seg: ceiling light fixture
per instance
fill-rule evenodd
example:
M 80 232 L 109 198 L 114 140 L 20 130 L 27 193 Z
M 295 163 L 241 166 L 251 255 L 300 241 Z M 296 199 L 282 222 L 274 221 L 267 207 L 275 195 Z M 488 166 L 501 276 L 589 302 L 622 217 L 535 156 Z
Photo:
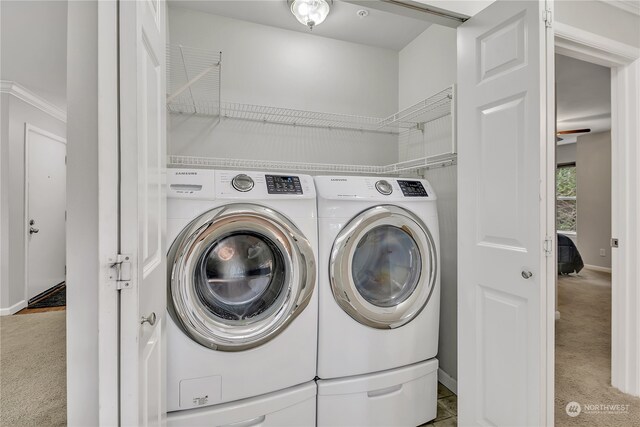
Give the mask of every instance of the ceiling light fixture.
M 310 30 L 324 21 L 329 13 L 330 9 L 330 4 L 333 4 L 333 0 L 288 0 L 292 14 L 294 15 L 299 22 L 309 27 Z

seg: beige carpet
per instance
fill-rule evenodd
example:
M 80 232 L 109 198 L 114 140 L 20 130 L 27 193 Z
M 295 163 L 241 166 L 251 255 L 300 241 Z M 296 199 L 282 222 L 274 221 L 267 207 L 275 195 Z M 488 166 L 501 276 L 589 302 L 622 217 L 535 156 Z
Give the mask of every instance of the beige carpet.
M 66 311 L 57 311 L 44 313 L 4 316 L 0 318 L 0 426 L 57 426 L 66 425 Z
M 611 359 L 611 274 L 583 269 L 579 275 L 559 276 L 558 287 L 558 306 L 561 317 L 556 323 L 556 343 L 555 418 L 557 426 L 640 426 L 640 399 L 622 393 L 610 385 Z M 606 409 L 589 405 L 617 405 L 628 405 L 628 411 L 607 413 Z M 578 402 L 582 411 L 575 417 L 567 416 L 566 407 L 569 402 Z

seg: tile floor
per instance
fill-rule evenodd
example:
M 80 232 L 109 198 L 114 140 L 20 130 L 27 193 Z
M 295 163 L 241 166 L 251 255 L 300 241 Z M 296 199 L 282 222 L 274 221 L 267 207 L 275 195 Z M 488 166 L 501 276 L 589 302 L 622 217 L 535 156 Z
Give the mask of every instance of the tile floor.
M 437 413 L 436 419 L 419 427 L 425 427 L 429 426 L 438 427 L 457 427 L 457 396 L 442 384 L 438 383 L 438 390 Z

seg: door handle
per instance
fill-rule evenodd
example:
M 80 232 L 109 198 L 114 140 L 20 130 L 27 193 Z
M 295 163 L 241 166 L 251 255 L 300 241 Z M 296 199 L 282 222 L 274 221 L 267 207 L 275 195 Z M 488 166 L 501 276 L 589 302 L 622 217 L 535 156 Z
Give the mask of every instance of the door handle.
M 532 277 L 533 275 L 532 271 L 524 270 L 521 272 L 521 274 L 524 279 L 528 279 Z
M 31 234 L 35 234 L 39 232 L 39 229 L 32 226 L 31 226 L 29 230 L 30 235 Z
M 145 317 L 141 317 L 141 319 L 140 323 L 142 324 L 147 323 L 151 326 L 155 325 L 157 318 L 157 317 L 154 311 L 149 316 Z

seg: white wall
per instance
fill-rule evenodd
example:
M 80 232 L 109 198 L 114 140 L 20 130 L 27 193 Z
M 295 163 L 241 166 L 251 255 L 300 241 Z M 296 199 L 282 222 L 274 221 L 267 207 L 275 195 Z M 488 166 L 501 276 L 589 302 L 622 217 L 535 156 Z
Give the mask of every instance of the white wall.
M 611 268 L 611 250 L 610 246 L 611 226 L 611 132 L 602 132 L 579 136 L 577 144 L 577 225 L 578 247 L 585 264 L 607 268 Z M 600 256 L 600 249 L 605 249 L 606 256 Z
M 98 279 L 100 272 L 98 246 L 99 214 L 98 197 L 98 11 L 98 2 L 71 1 L 68 10 L 69 33 L 68 46 L 68 76 L 67 189 L 67 342 L 67 421 L 69 426 L 99 426 L 98 361 Z
M 223 51 L 222 80 L 222 101 L 366 116 L 385 117 L 398 110 L 398 55 L 396 51 L 357 44 L 253 23 L 185 9 L 169 8 L 169 35 L 171 43 Z M 224 120 L 218 125 L 210 118 L 171 115 L 169 129 L 169 154 L 273 160 L 366 164 L 387 164 L 397 161 L 396 143 L 392 136 L 367 133 L 290 127 Z
M 441 298 L 439 348 L 438 357 L 442 371 L 454 380 L 457 380 L 457 166 L 428 170 L 425 175 L 437 193 L 441 245 L 440 249 L 441 271 Z M 399 55 L 399 103 L 401 110 L 455 83 L 457 71 L 457 39 L 455 30 L 433 25 L 402 50 Z M 450 116 L 428 124 L 423 137 L 399 143 L 400 160 L 406 160 L 413 157 L 444 152 L 448 149 L 452 137 Z
M 1 299 L 0 306 L 3 314 L 9 314 L 26 305 L 25 296 L 25 184 L 25 122 L 64 138 L 66 134 L 66 125 L 63 121 L 8 93 L 3 93 L 3 107 L 6 107 L 6 118 L 2 123 L 3 133 L 7 136 L 2 138 L 3 151 L 3 158 L 6 153 L 6 171 L 3 167 L 3 195 L 2 216 L 7 225 L 7 234 L 3 234 L 3 244 L 8 249 L 2 253 L 6 259 L 2 274 L 7 280 L 2 280 L 0 292 Z

